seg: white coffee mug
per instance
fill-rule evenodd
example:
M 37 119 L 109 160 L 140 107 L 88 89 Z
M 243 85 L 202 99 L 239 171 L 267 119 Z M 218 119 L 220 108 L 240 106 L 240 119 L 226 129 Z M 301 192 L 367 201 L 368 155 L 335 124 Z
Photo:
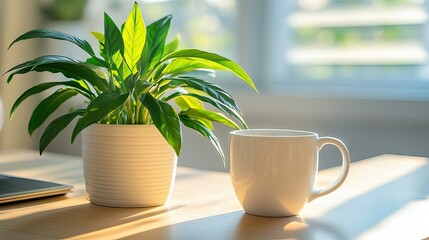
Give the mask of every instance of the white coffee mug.
M 317 198 L 333 192 L 345 181 L 350 167 L 350 155 L 345 145 L 340 140 L 329 137 L 320 137 L 315 133 L 303 131 L 272 129 L 247 129 L 230 132 L 230 174 L 235 192 L 246 213 L 255 215 L 276 217 L 298 215 L 307 203 Z M 319 152 L 327 143 L 338 147 L 342 155 L 342 169 L 339 177 L 333 184 L 320 190 L 314 188 L 317 173 Z

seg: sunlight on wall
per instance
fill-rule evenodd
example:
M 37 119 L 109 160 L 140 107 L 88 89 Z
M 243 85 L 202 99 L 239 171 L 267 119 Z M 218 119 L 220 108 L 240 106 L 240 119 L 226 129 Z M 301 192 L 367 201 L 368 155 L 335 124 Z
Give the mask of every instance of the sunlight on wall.
M 0 53 L 1 62 L 0 71 L 2 75 L 8 69 L 15 65 L 37 56 L 40 46 L 37 41 L 27 43 L 17 46 L 12 47 L 10 50 L 6 51 L 10 42 L 20 34 L 31 29 L 40 28 L 40 17 L 38 12 L 33 10 L 38 8 L 38 1 L 14 0 L 2 0 L 3 5 L 0 9 L 0 16 L 3 20 L 2 25 L 2 30 L 0 36 L 1 40 Z M 37 74 L 30 74 L 26 76 L 18 78 L 9 84 L 6 84 L 5 76 L 1 76 L 0 87 L 0 96 L 3 102 L 4 112 L 4 119 L 2 131 L 0 133 L 0 149 L 25 148 L 35 148 L 36 144 L 37 138 L 30 138 L 27 132 L 27 126 L 29 117 L 35 105 L 38 101 L 37 97 L 23 104 L 22 108 L 17 111 L 12 121 L 8 118 L 8 113 L 13 103 L 21 93 L 30 87 L 33 83 L 37 82 Z

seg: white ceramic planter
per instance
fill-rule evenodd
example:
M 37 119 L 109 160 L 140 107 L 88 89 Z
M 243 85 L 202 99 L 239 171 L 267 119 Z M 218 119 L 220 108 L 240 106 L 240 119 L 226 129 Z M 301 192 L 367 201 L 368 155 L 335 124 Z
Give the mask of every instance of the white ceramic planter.
M 92 203 L 100 205 L 118 207 L 147 207 L 165 204 L 171 194 L 176 172 L 177 157 L 174 151 L 154 125 L 115 125 L 93 124 L 82 132 L 82 148 L 85 182 L 89 199 Z

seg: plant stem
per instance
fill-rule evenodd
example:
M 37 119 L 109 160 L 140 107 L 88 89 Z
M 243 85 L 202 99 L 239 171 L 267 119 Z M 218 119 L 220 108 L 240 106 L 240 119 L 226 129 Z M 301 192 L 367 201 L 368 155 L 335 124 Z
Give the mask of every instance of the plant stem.
M 127 100 L 128 101 L 127 104 L 128 109 L 127 110 L 128 121 L 127 122 L 131 124 L 135 124 L 135 120 L 133 116 L 133 102 L 130 96 Z
M 142 115 L 143 120 L 144 124 L 150 124 L 152 123 L 149 112 L 148 111 L 146 108 L 143 108 Z
M 135 120 L 136 124 L 142 124 L 142 122 L 140 122 L 140 108 L 141 104 L 139 100 L 137 98 L 135 106 Z
M 112 66 L 109 69 L 108 73 L 109 77 L 109 90 L 112 90 L 113 92 L 114 88 L 114 79 L 115 81 L 112 70 Z M 110 64 L 112 65 L 112 63 Z

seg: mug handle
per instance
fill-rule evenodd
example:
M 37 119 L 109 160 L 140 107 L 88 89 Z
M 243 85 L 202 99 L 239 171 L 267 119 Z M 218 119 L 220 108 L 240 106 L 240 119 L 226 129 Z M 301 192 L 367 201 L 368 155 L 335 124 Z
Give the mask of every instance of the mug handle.
M 314 189 L 308 201 L 310 202 L 311 201 L 315 199 L 328 194 L 334 191 L 340 187 L 342 185 L 346 178 L 348 174 L 350 167 L 350 155 L 348 150 L 344 143 L 340 140 L 335 138 L 329 137 L 320 137 L 317 141 L 318 152 L 319 151 L 326 145 L 330 144 L 335 146 L 340 150 L 342 157 L 342 167 L 340 176 L 337 179 L 334 183 L 322 189 Z

